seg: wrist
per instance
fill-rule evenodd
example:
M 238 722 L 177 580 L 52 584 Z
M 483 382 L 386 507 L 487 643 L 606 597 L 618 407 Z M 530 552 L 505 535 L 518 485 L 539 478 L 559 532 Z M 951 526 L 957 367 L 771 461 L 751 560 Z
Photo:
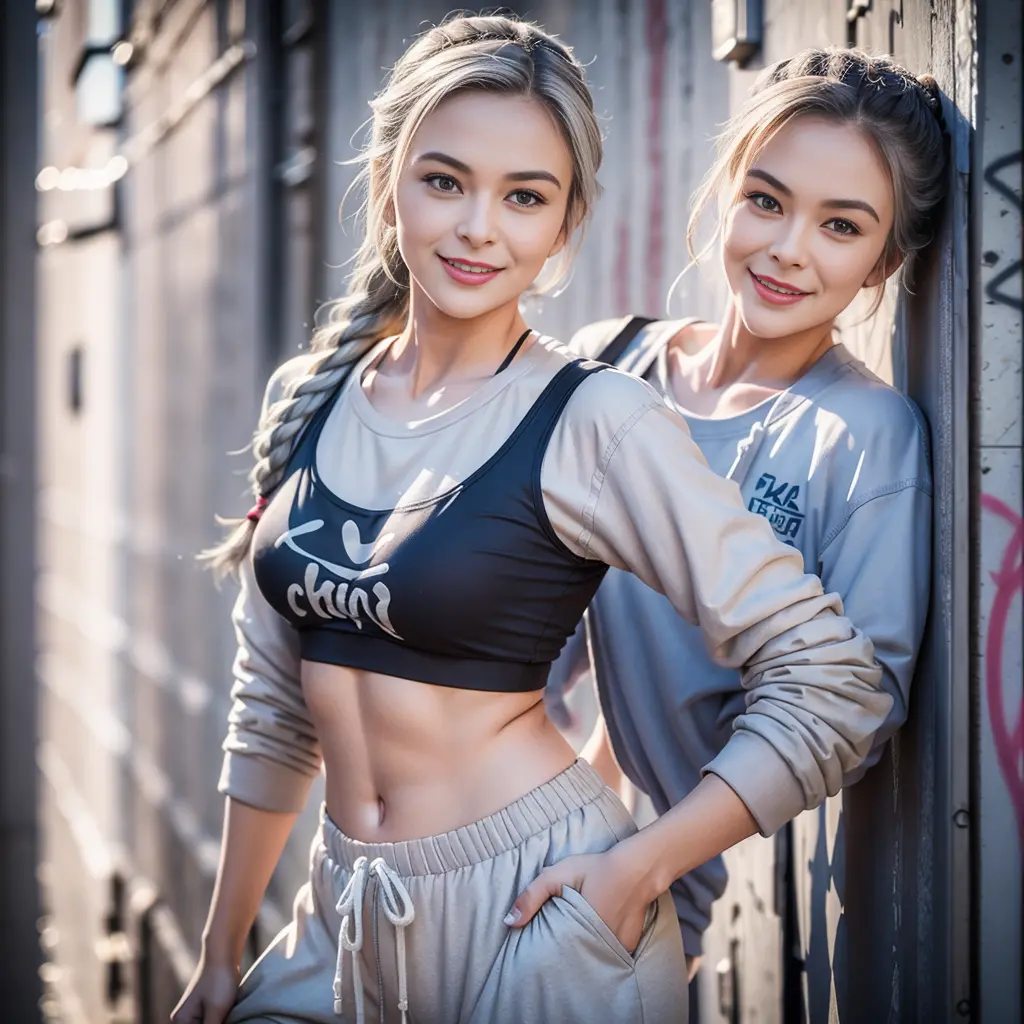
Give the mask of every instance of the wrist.
M 201 941 L 201 953 L 203 962 L 208 966 L 222 966 L 237 969 L 241 961 L 245 943 L 245 937 L 235 938 L 211 932 L 204 932 Z
M 658 899 L 663 892 L 667 891 L 676 877 L 662 860 L 657 843 L 652 843 L 647 828 L 617 844 L 609 853 L 618 865 L 629 886 L 635 894 L 638 901 L 650 903 Z

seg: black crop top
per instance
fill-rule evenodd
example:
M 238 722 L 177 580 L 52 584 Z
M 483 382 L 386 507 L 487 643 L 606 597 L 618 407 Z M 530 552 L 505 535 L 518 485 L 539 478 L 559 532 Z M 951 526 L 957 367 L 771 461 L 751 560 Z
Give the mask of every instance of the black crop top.
M 579 359 L 561 368 L 499 451 L 460 484 L 436 498 L 387 510 L 368 510 L 350 504 L 328 490 L 316 473 L 316 446 L 333 401 L 316 413 L 292 455 L 284 480 L 260 519 L 253 540 L 254 573 L 260 590 L 269 603 L 299 632 L 301 658 L 459 688 L 513 693 L 544 688 L 549 667 L 577 625 L 608 567 L 575 555 L 556 536 L 545 512 L 540 480 L 543 457 L 555 425 L 570 396 L 586 377 L 607 367 Z

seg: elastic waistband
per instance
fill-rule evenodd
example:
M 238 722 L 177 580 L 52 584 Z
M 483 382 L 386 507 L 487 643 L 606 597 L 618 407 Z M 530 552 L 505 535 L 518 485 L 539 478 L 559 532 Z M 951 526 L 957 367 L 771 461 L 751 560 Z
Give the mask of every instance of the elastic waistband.
M 323 839 L 328 855 L 344 868 L 350 870 L 358 858 L 365 857 L 371 861 L 378 856 L 402 876 L 418 876 L 444 873 L 485 861 L 519 846 L 529 838 L 546 830 L 573 812 L 592 802 L 607 790 L 602 779 L 586 761 L 579 760 L 558 775 L 497 812 L 472 823 L 441 835 L 392 843 L 365 843 L 347 837 L 330 818 L 325 808 L 321 807 L 321 826 Z

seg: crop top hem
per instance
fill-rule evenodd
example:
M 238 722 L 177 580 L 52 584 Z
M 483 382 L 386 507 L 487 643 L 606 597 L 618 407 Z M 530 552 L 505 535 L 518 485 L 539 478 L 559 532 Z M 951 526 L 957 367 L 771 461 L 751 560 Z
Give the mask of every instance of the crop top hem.
M 389 638 L 366 635 L 347 635 L 327 630 L 306 629 L 300 632 L 300 653 L 304 661 L 329 664 L 437 685 L 470 690 L 508 692 L 526 692 L 544 689 L 550 667 L 548 662 L 518 662 L 487 659 L 454 657 L 405 647 Z

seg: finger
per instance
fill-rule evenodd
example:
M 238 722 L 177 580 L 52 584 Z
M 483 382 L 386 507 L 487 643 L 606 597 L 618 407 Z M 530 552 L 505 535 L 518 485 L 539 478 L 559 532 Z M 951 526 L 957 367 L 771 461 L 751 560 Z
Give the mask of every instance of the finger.
M 505 924 L 511 927 L 523 927 L 531 920 L 548 899 L 561 893 L 562 886 L 566 883 L 562 876 L 562 872 L 554 868 L 548 868 L 539 875 L 519 896 L 504 920 Z
M 686 959 L 688 981 L 693 981 L 701 962 L 701 956 L 687 956 Z

